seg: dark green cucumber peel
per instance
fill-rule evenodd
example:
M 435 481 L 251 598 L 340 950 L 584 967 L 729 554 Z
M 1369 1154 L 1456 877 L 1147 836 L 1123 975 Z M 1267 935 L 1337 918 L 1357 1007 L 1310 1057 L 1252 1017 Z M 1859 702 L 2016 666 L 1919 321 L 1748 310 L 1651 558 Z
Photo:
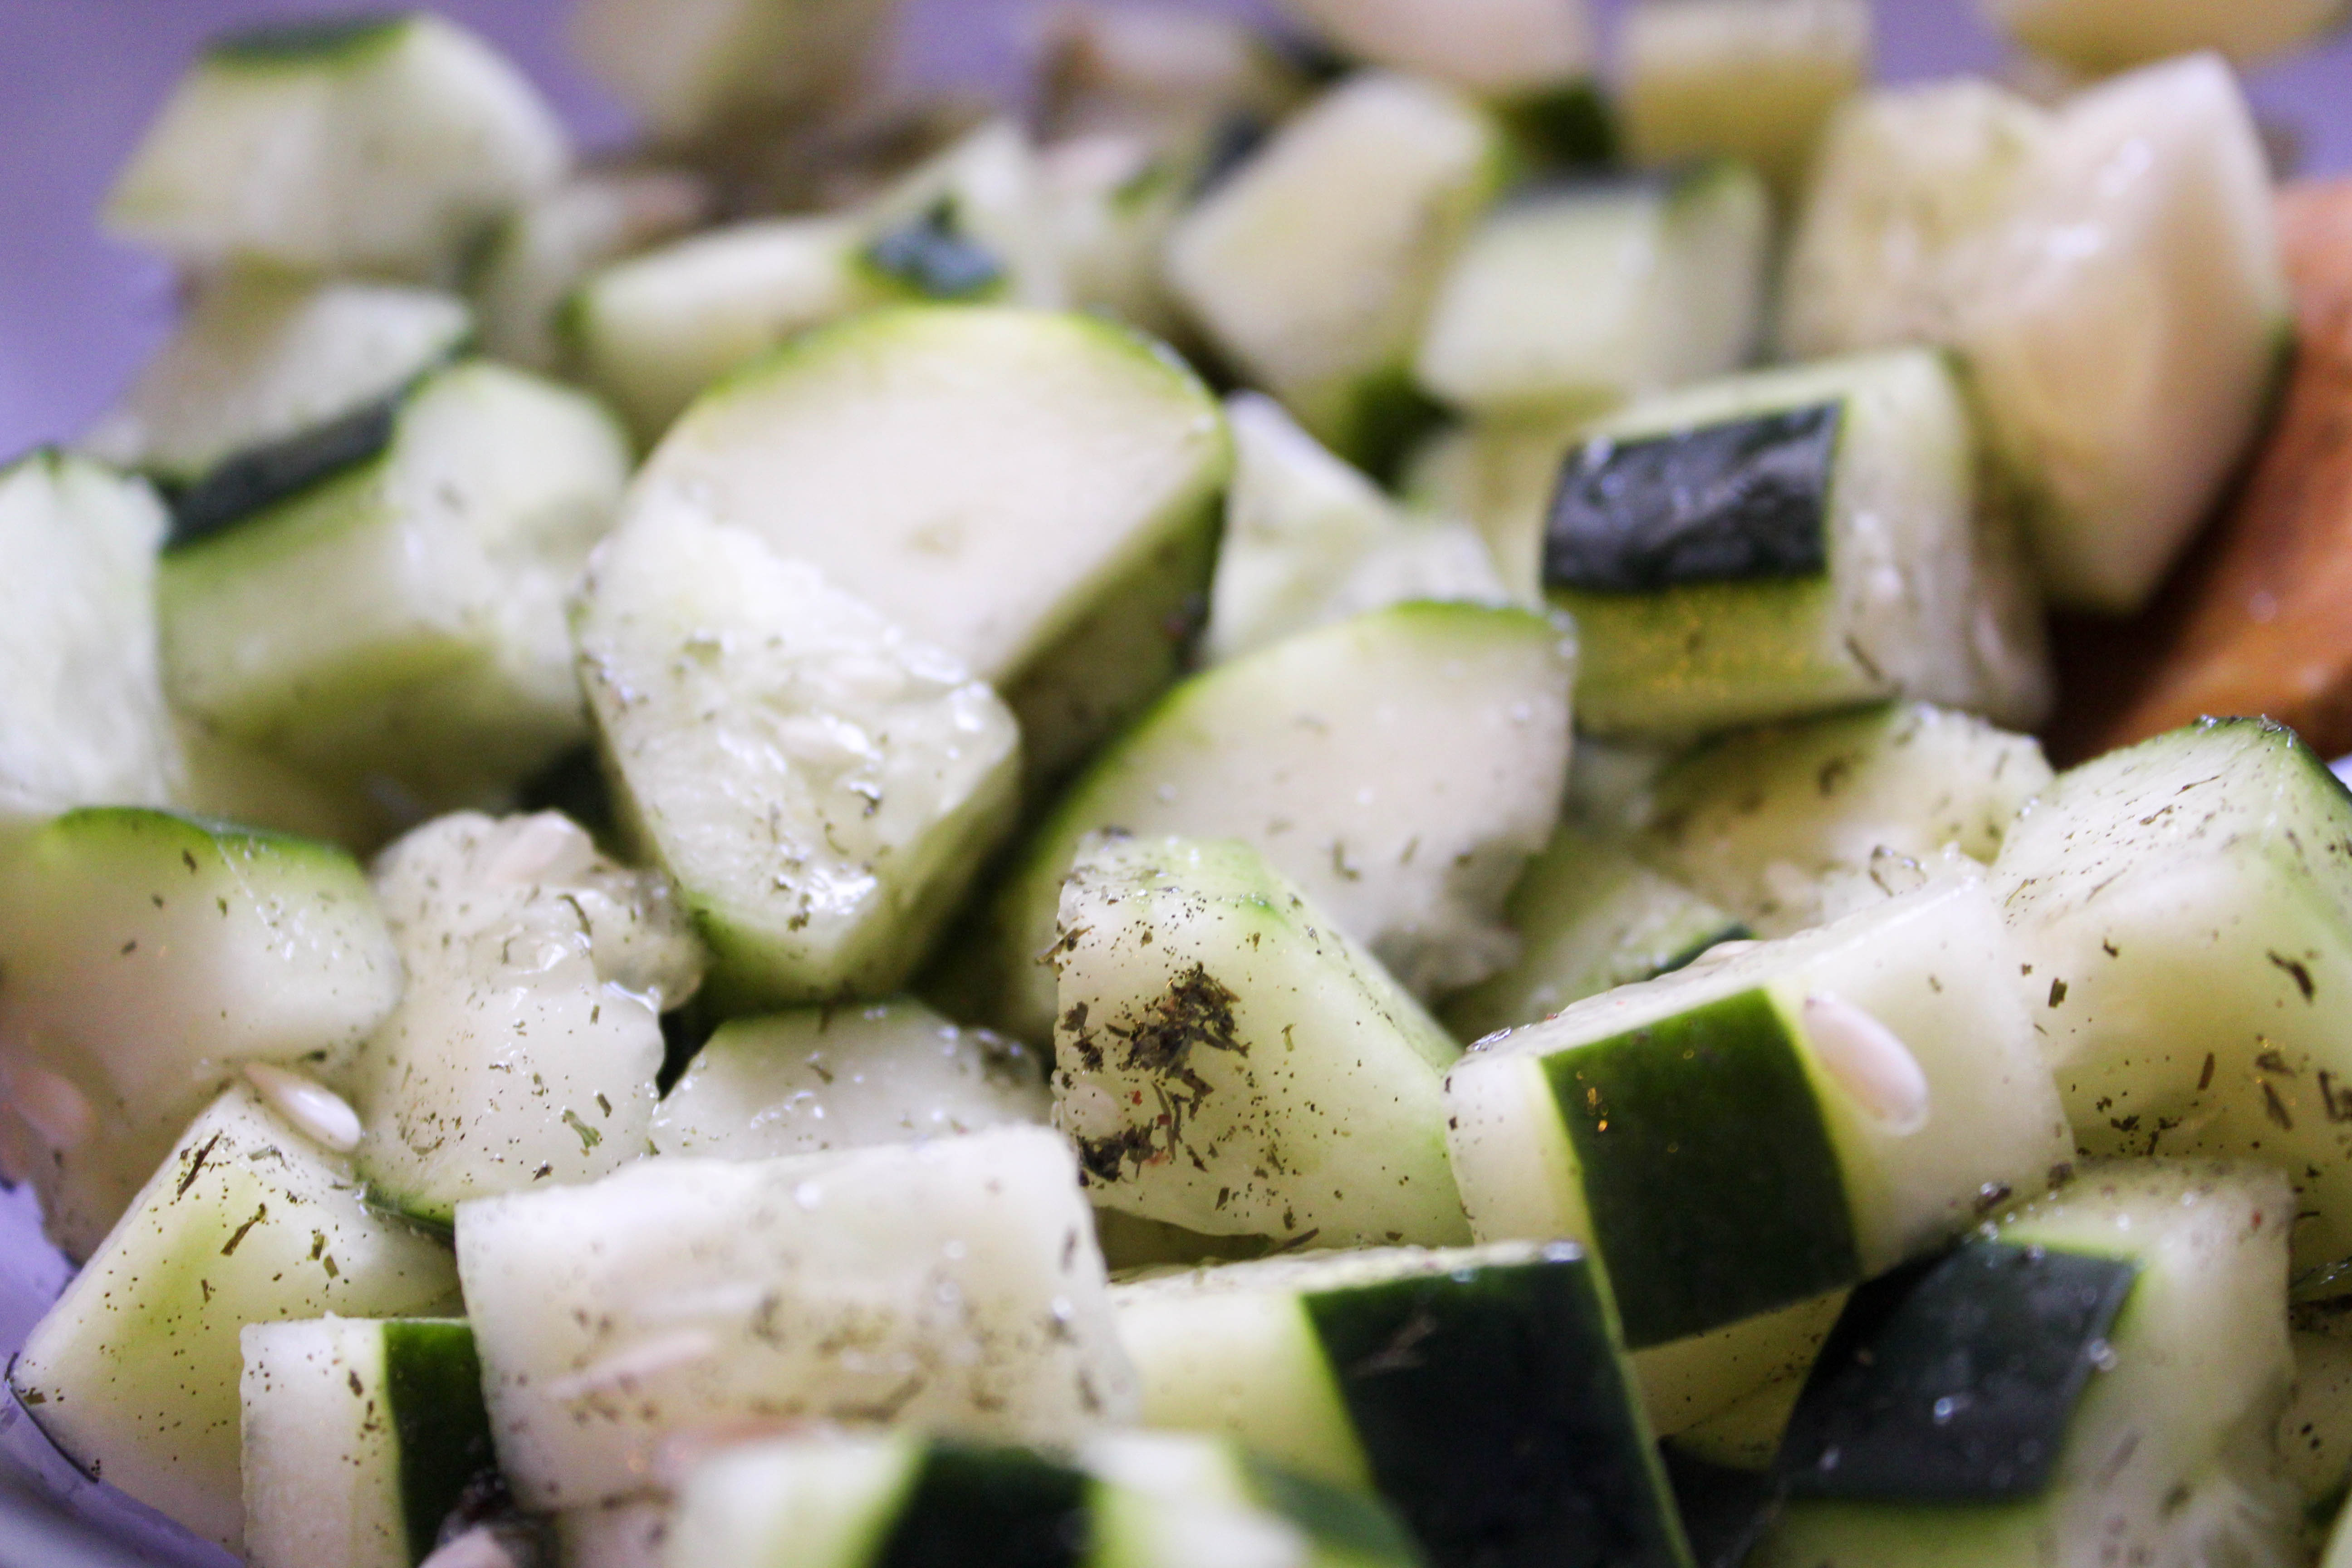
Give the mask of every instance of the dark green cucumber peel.
M 1856 1279 L 1862 1273 L 1841 1168 L 1804 1065 L 1780 1012 L 1764 992 L 1749 990 L 1621 1035 L 1546 1058 L 1543 1065 L 1577 1161 L 1597 1247 L 1607 1266 L 1629 1345 L 1639 1350 L 1807 1299 Z
M 1939 1256 L 1907 1265 L 1855 1290 L 1806 1384 L 1783 1440 L 1777 1468 L 1791 1497 L 1872 1501 L 2000 1502 L 2038 1496 L 2049 1485 L 2076 1406 L 2105 1350 L 2105 1340 L 2138 1278 L 2137 1262 L 1978 1238 Z
M 1685 1568 L 1690 1560 L 1627 1365 L 1601 1273 L 1582 1247 L 1559 1243 L 1532 1263 L 1470 1268 L 1308 1294 L 1301 1302 L 1336 1378 L 1380 1492 L 1393 1504 L 1439 1568 Z
M 1697 583 L 1775 581 L 1819 577 L 1828 569 L 1828 512 L 1843 405 L 1831 402 L 1764 414 L 1659 436 L 1589 439 L 1566 458 L 1550 511 L 1544 548 L 1544 578 L 1549 585 L 1600 594 L 1653 594 Z
M 973 1447 L 941 1441 L 928 1447 L 900 1500 L 895 1519 L 872 1563 L 873 1568 L 1078 1568 L 1087 1559 L 1091 1543 L 1090 1479 L 1081 1471 L 1024 1449 Z
M 204 540 L 327 479 L 376 458 L 391 446 L 406 389 L 284 439 L 237 452 L 171 496 L 172 527 L 166 548 L 178 548 Z
M 998 293 L 1006 281 L 1003 265 L 994 253 L 962 232 L 953 197 L 944 197 L 914 220 L 884 232 L 866 247 L 863 258 L 866 266 L 886 282 L 920 299 L 966 302 Z
M 1733 921 L 1713 933 L 1698 939 L 1664 961 L 1649 978 L 1657 978 L 1687 967 L 1711 950 L 1725 943 L 1755 940 L 1755 932 L 1742 922 Z
M 1419 388 L 1407 369 L 1394 369 L 1370 376 L 1356 388 L 1345 417 L 1345 430 L 1332 445 L 1335 452 L 1385 487 L 1395 483 L 1405 461 L 1427 437 L 1450 423 L 1451 412 Z
M 1773 1475 L 1718 1464 L 1686 1453 L 1670 1437 L 1661 1445 L 1663 1459 L 1696 1568 L 1739 1568 L 1764 1537 L 1780 1512 L 1782 1492 Z
M 224 33 L 210 43 L 205 51 L 209 58 L 235 64 L 300 64 L 334 58 L 384 41 L 404 30 L 412 19 L 404 14 L 308 19 L 262 25 Z
M 1615 162 L 1619 147 L 1618 131 L 1605 98 L 1594 83 L 1585 79 L 1507 100 L 1495 109 L 1516 148 L 1528 163 L 1544 170 L 1584 170 L 1608 167 Z
M 421 1563 L 437 1546 L 444 1524 L 496 1469 L 490 1428 L 481 1394 L 481 1375 L 470 1326 L 462 1320 L 388 1321 L 382 1327 L 385 1394 L 398 1446 L 401 1493 L 411 1562 Z

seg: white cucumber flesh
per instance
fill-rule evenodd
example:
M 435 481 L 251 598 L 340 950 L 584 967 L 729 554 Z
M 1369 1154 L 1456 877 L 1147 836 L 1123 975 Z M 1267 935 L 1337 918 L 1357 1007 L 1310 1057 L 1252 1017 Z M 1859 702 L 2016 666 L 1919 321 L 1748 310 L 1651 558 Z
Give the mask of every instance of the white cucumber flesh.
M 1290 6 L 1347 54 L 1367 62 L 1442 81 L 1481 97 L 1512 97 L 1584 79 L 1593 73 L 1598 55 L 1594 19 L 1585 0 L 1474 0 L 1441 7 L 1420 0 L 1290 0 Z
M 1650 167 L 1670 166 L 1698 156 L 1737 158 L 1762 174 L 1784 208 L 1800 197 L 1822 127 L 1843 100 L 1865 89 L 1871 75 L 1874 27 L 1867 0 L 1659 0 L 1627 14 L 1622 42 L 1621 108 L 1633 161 Z
M 618 172 L 581 174 L 520 207 L 499 226 L 467 280 L 467 293 L 478 320 L 480 349 L 495 359 L 546 374 L 565 368 L 565 344 L 561 328 L 566 302 L 585 279 L 623 258 L 646 249 L 703 222 L 714 204 L 712 193 L 700 178 L 683 170 L 656 167 Z

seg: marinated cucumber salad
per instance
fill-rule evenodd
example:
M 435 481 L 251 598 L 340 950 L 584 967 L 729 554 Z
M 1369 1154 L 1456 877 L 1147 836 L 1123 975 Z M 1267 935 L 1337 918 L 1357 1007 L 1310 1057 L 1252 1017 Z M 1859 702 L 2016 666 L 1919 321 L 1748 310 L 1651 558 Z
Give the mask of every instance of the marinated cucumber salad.
M 0 1153 L 75 1271 L 5 1370 L 16 1409 L 74 1468 L 257 1568 L 2297 1568 L 2351 1565 L 2352 795 L 2289 729 L 2227 714 L 2053 772 L 2047 612 L 2141 608 L 2260 444 L 2294 342 L 2269 168 L 2232 64 L 2298 45 L 2338 21 L 2339 0 L 1993 0 L 2038 85 L 1873 86 L 1865 0 L 1642 0 L 1603 60 L 1584 0 L 1296 0 L 1276 30 L 1165 0 L 1055 10 L 1025 118 L 882 87 L 891 0 L 577 0 L 576 50 L 643 128 L 626 154 L 585 160 L 515 66 L 447 19 L 396 14 L 225 36 L 193 61 L 116 181 L 104 221 L 183 273 L 178 328 L 87 437 L 0 470 Z

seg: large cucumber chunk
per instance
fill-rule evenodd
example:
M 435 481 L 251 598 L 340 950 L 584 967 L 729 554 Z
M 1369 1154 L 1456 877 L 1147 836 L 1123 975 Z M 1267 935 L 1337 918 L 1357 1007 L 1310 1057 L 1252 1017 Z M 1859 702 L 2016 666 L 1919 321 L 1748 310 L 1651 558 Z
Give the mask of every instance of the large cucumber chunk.
M 1658 395 L 1586 429 L 1559 473 L 1543 542 L 1543 578 L 1553 601 L 1576 615 L 1585 650 L 1577 697 L 1579 722 L 1604 734 L 1684 735 L 1903 694 L 2030 724 L 2045 710 L 2051 693 L 2032 580 L 2007 529 L 1979 497 L 1975 437 L 1958 384 L 1942 356 L 1914 349 L 1748 374 Z
M 654 1458 L 671 1434 L 743 1418 L 847 1422 L 884 1420 L 982 1438 L 1064 1442 L 1133 1410 L 1132 1376 L 1114 1337 L 1101 1262 L 1068 1143 L 1045 1129 L 1010 1128 L 964 1137 L 756 1162 L 668 1157 L 645 1161 L 592 1185 L 476 1200 L 458 1208 L 456 1242 L 502 1464 L 520 1501 L 531 1510 L 577 1507 L 652 1490 Z
M 158 668 L 155 552 L 168 527 L 163 509 L 152 489 L 90 461 L 43 449 L 0 468 L 0 549 L 10 566 L 0 584 L 0 818 L 36 816 L 82 805 L 162 804 L 173 792 L 173 750 Z
M 235 1552 L 242 1537 L 239 1429 L 239 1331 L 247 1324 L 298 1318 L 428 1315 L 454 1305 L 457 1283 L 446 1246 L 368 1205 L 347 1164 L 326 1154 L 242 1087 L 226 1091 L 194 1120 L 120 1223 L 29 1336 L 9 1375 L 10 1388 L 41 1430 L 79 1468 Z
M 0 1122 L 11 1173 L 36 1184 L 49 1237 L 74 1258 L 88 1257 L 152 1174 L 187 1123 L 244 1062 L 268 1062 L 339 1077 L 353 1047 L 392 1010 L 402 988 L 402 963 L 363 873 L 345 851 L 322 844 L 139 808 L 89 808 L 68 814 L 8 845 L 0 858 L 0 1071 L 6 1090 Z
M 918 1001 L 902 998 L 854 1007 L 816 1007 L 729 1022 L 706 1043 L 654 1114 L 651 1137 L 656 1153 L 761 1159 L 972 1132 L 1010 1124 L 1045 1122 L 1052 1102 L 1045 1064 L 1028 1047 L 984 1030 L 959 1028 Z
M 2343 22 L 2347 11 L 2342 0 L 2256 0 L 2222 6 L 2185 0 L 1981 0 L 1980 9 L 2016 42 L 2075 71 L 2095 76 L 2208 49 L 2216 50 L 2242 64 L 2295 48 Z
M 1770 217 L 1769 198 L 1756 175 L 1741 164 L 1717 160 L 1654 178 L 1612 179 L 1539 188 L 1505 203 L 1484 220 L 1446 274 L 1419 346 L 1415 369 L 1420 384 L 1450 404 L 1484 414 L 1605 408 L 1639 395 L 1733 371 L 1745 363 L 1758 338 L 1763 309 Z
M 565 346 L 562 329 L 565 302 L 584 279 L 601 268 L 692 227 L 704 219 L 714 203 L 703 181 L 679 169 L 648 168 L 583 174 L 521 206 L 499 226 L 467 279 L 467 290 L 478 317 L 480 347 L 490 357 L 546 374 L 564 367 Z
M 165 674 L 174 700 L 229 734 L 343 778 L 381 776 L 432 804 L 464 804 L 504 789 L 586 736 L 562 604 L 593 545 L 610 526 L 629 467 L 626 443 L 607 413 L 582 395 L 508 368 L 473 361 L 429 376 L 399 405 L 383 451 L 166 557 L 160 580 Z
M 2207 511 L 2260 426 L 2288 342 L 2287 301 L 2261 142 L 2228 67 L 2203 56 L 2149 68 L 2043 110 L 1977 81 L 1884 92 L 1853 105 L 1832 123 L 1788 268 L 1780 327 L 1784 346 L 1801 356 L 1840 353 L 1905 340 L 1949 344 L 1964 356 L 1992 446 L 2024 508 L 2028 533 L 2051 597 L 2063 604 L 2122 614 L 2141 605 Z
M 583 61 L 630 110 L 657 143 L 690 144 L 740 129 L 822 109 L 865 85 L 868 67 L 897 10 L 893 0 L 588 0 L 574 10 L 571 36 Z
M 243 257 L 324 272 L 376 273 L 429 280 L 451 279 L 467 249 L 499 216 L 559 180 L 569 158 L 562 125 L 528 79 L 471 32 L 435 16 L 409 16 L 292 24 L 226 36 L 211 46 L 178 86 L 119 178 L 107 204 L 106 221 L 113 231 L 196 267 Z
M 575 616 L 583 679 L 628 818 L 673 879 L 715 952 L 714 987 L 730 1007 L 770 1005 L 890 993 L 912 969 L 1015 810 L 1019 738 L 1013 715 L 955 657 L 908 634 L 806 562 L 782 557 L 753 532 L 672 508 L 658 521 L 640 514 L 597 554 Z
M 1218 1433 L 1334 1485 L 1377 1489 L 1415 1533 L 1436 1568 L 1472 1564 L 1674 1565 L 1689 1562 L 1603 1279 L 1581 1248 L 1557 1242 L 1430 1252 L 1398 1250 L 1236 1264 L 1114 1287 L 1119 1333 L 1138 1368 L 1146 1425 Z
M 1286 123 L 1266 146 L 1202 201 L 1172 236 L 1167 258 L 1170 280 L 1223 352 L 1293 410 L 1307 426 L 1345 458 L 1378 473 L 1392 463 L 1414 417 L 1409 375 L 1412 354 L 1443 273 L 1498 183 L 1504 159 L 1499 129 L 1475 105 L 1435 85 L 1374 72 L 1345 82 Z
M 488 1194 L 591 1181 L 646 1153 L 664 1046 L 657 1013 L 691 994 L 701 973 L 701 949 L 659 873 L 632 871 L 602 858 L 583 828 L 553 812 L 497 820 L 465 812 L 418 827 L 383 853 L 374 876 L 407 978 L 399 1005 L 360 1047 L 350 1073 L 364 1129 L 353 1158 L 376 1203 L 446 1226 L 461 1200 Z
M 1850 714 L 1743 731 L 1696 749 L 1666 767 L 1648 791 L 1635 849 L 1768 936 L 1788 935 L 1969 862 L 1991 862 L 2016 818 L 2050 784 L 2053 774 L 2037 742 L 1969 715 L 1918 703 L 1893 703 Z
M 250 1324 L 242 1330 L 241 1438 L 247 1561 L 254 1568 L 414 1568 L 434 1552 L 444 1523 L 471 1486 L 496 1469 L 471 1331 L 462 1319 L 328 1319 Z
M 2015 957 L 1987 890 L 1973 879 L 1926 889 L 1808 933 L 1769 942 L 1585 1001 L 1552 1019 L 1489 1041 L 1448 1075 L 1449 1135 L 1457 1179 L 1480 1239 L 1571 1237 L 1594 1247 L 1608 1269 L 1633 1346 L 1656 1345 L 1852 1284 L 1941 1242 L 2013 1194 L 2039 1193 L 2073 1150 L 2015 981 Z
M 1514 957 L 1517 944 L 1496 918 L 1509 887 L 1553 827 L 1567 769 L 1573 640 L 1545 618 L 1519 610 L 1418 605 L 1396 607 L 1298 636 L 1199 676 L 1174 691 L 1092 767 L 1033 837 L 939 979 L 946 1010 L 1036 1043 L 1050 1038 L 1056 1012 L 1054 975 L 1038 962 L 1054 944 L 1061 888 L 1082 837 L 1103 828 L 1239 839 L 1251 845 L 1423 997 L 1483 979 Z
M 1697 157 L 1732 157 L 1756 168 L 1784 205 L 1800 193 L 1822 128 L 1843 100 L 1864 89 L 1870 78 L 1873 25 L 1867 0 L 1661 0 L 1627 12 L 1622 36 L 1622 108 L 1629 150 L 1636 162 L 1658 167 Z
M 1054 966 L 1059 973 L 1054 1121 L 1074 1138 L 1096 1204 L 1203 1234 L 1255 1236 L 1341 1247 L 1384 1241 L 1439 1245 L 1468 1239 L 1468 1228 L 1445 1157 L 1441 1076 L 1459 1053 L 1452 1040 L 1377 962 L 1251 847 L 1233 841 L 1108 838 L 1084 846 L 1062 889 Z
M 2080 1144 L 2096 1154 L 2202 1154 L 2254 1160 L 2282 1169 L 2300 1190 L 2294 1257 L 2303 1285 L 2321 1295 L 2341 1293 L 2331 1272 L 2352 1257 L 2352 1169 L 2339 1129 L 2352 1111 L 2352 1060 L 2338 1005 L 2352 991 L 2352 797 L 2291 731 L 2259 720 L 2206 721 L 2068 771 L 2012 828 L 1995 864 L 1995 884 L 2026 971 L 2021 982 Z
M 1942 1256 L 1911 1266 L 1858 1289 L 1801 1397 L 1779 1458 L 1792 1502 L 1754 1561 L 1762 1568 L 1892 1562 L 1982 1568 L 2090 1568 L 2098 1563 L 2239 1563 L 2271 1568 L 2301 1562 L 2296 1500 L 2271 1447 L 2271 1428 L 2292 1373 L 2283 1300 L 2293 1200 L 2278 1178 L 2249 1168 L 2158 1162 L 2095 1166 L 2069 1187 Z

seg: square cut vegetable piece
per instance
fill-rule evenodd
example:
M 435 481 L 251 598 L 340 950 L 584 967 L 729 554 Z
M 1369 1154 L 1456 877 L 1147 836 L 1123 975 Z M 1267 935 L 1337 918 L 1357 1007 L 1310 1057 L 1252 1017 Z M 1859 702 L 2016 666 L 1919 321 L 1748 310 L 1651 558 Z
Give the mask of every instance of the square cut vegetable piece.
M 1486 1041 L 1448 1075 L 1449 1137 L 1457 1180 L 1480 1239 L 1571 1237 L 1592 1246 L 1608 1269 L 1633 1346 L 1654 1346 L 1853 1283 L 1939 1243 L 2013 1194 L 2042 1191 L 2072 1146 L 2014 981 L 2013 952 L 1982 883 L 1971 879 L 1928 888 L 1801 936 L 1767 942 L 1586 1001 L 1545 1022 Z

